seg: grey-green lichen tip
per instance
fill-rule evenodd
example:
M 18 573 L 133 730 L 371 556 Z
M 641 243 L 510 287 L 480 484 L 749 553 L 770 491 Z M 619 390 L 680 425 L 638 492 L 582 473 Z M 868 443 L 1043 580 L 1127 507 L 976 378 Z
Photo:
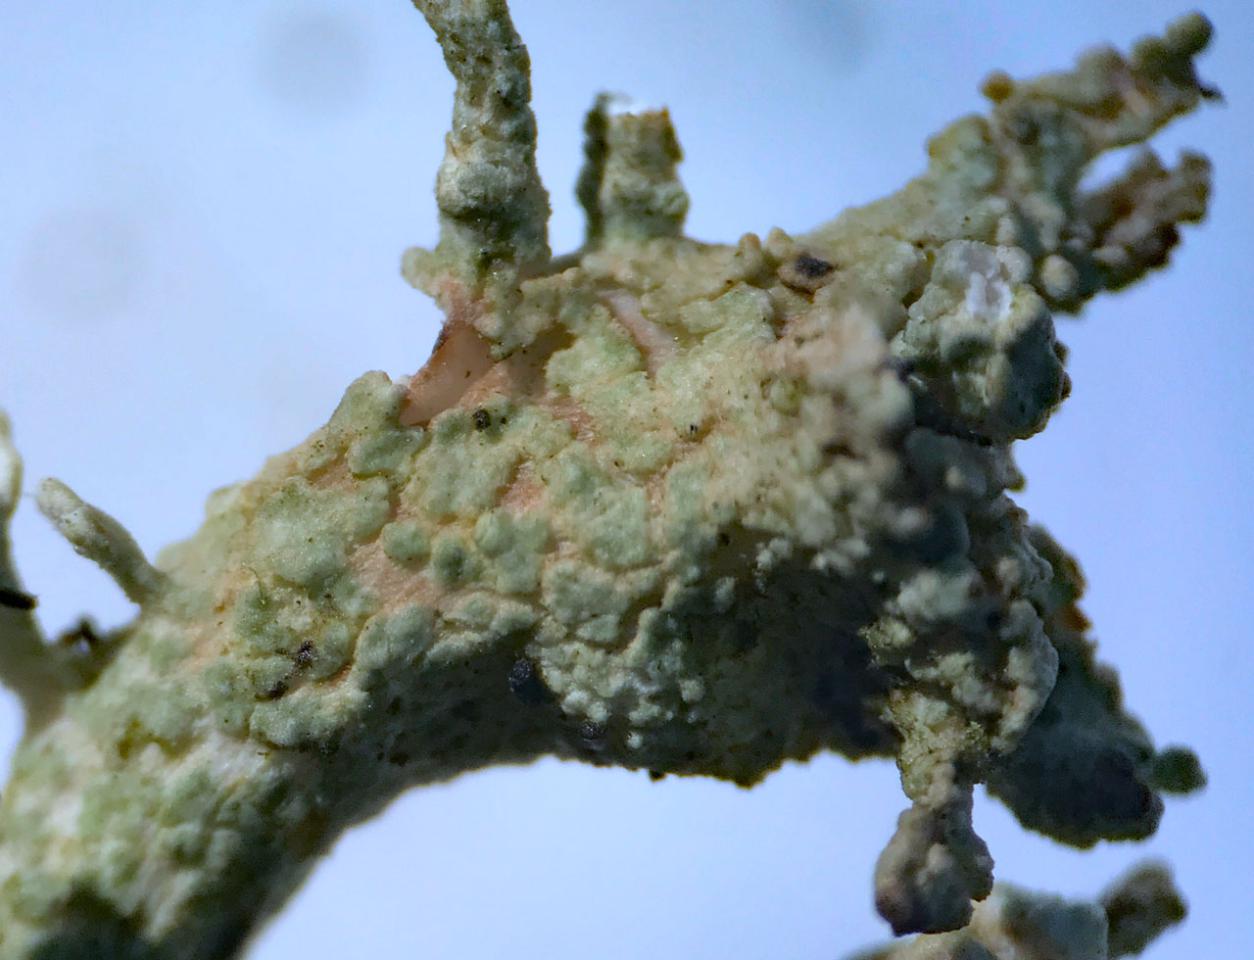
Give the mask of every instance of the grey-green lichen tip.
M 22 474 L 21 461 L 13 444 L 11 421 L 4 411 L 0 409 L 0 523 L 7 521 L 15 511 L 20 493 Z
M 67 486 L 53 477 L 42 481 L 38 489 L 37 500 L 39 508 L 78 553 L 96 563 L 115 580 L 129 599 L 139 605 L 157 598 L 164 586 L 164 577 L 150 564 L 129 532 L 114 518 L 84 501 Z
M 0 409 L 0 682 L 21 696 L 29 730 L 41 725 L 57 711 L 60 697 L 69 679 L 56 655 L 49 651 L 35 616 L 38 597 L 24 588 L 13 563 L 8 526 L 19 502 L 22 479 L 22 461 L 13 442 L 11 424 L 6 413 Z
M 1075 901 L 999 883 L 990 897 L 977 907 L 970 925 L 957 932 L 920 936 L 904 942 L 857 954 L 848 960 L 1115 960 L 1140 954 L 1152 941 L 1185 918 L 1188 909 L 1165 865 L 1146 860 L 1117 880 L 1094 901 Z
M 619 241 L 640 242 L 656 237 L 680 237 L 690 201 L 675 172 L 682 153 L 667 110 L 638 106 L 622 95 L 599 94 L 585 121 L 585 163 L 576 187 L 577 196 L 586 213 L 588 247 Z
M 517 277 L 542 270 L 550 258 L 547 236 L 549 202 L 535 163 L 536 126 L 530 103 L 530 64 L 527 51 L 515 30 L 504 0 L 413 0 L 434 31 L 456 82 L 452 125 L 435 187 L 442 234 L 433 258 L 411 254 L 411 270 L 422 277 L 423 288 L 438 294 L 439 276 L 449 273 L 474 286 L 512 286 Z

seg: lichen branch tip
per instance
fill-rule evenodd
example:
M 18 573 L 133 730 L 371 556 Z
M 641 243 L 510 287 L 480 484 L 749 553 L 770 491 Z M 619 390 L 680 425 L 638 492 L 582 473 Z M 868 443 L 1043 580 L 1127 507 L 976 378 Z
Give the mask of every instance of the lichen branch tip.
M 150 564 L 131 534 L 114 518 L 84 501 L 64 483 L 52 477 L 41 481 L 37 496 L 39 509 L 68 541 L 77 553 L 93 561 L 112 577 L 130 600 L 141 605 L 153 600 L 164 589 L 165 577 Z
M 12 430 L 10 420 L 4 411 L 0 409 L 0 520 L 7 520 L 14 512 L 20 493 L 22 470 L 22 462 L 12 441 Z
M 413 0 L 435 33 L 456 83 L 452 125 L 446 139 L 446 152 L 437 177 L 436 194 L 442 232 L 433 263 L 423 264 L 418 272 L 429 275 L 453 274 L 476 288 L 541 269 L 550 259 L 547 232 L 549 202 L 535 163 L 536 123 L 531 107 L 530 64 L 528 54 L 512 23 L 507 6 L 500 0 Z M 434 284 L 418 281 L 423 290 Z
M 621 95 L 599 94 L 585 121 L 585 162 L 575 191 L 587 217 L 587 247 L 618 241 L 636 242 L 657 237 L 680 237 L 690 202 L 675 170 L 683 155 L 667 109 L 642 106 Z

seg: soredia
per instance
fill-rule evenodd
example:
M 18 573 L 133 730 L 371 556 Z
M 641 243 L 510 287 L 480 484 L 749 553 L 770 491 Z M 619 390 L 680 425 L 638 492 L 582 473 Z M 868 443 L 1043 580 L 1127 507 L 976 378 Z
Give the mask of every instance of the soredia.
M 1070 387 L 1052 318 L 1165 263 L 1181 224 L 1204 216 L 1209 165 L 1191 153 L 1171 167 L 1146 152 L 1106 187 L 1081 188 L 1085 168 L 1103 151 L 1141 142 L 1213 93 L 1193 72 L 1210 27 L 1191 15 L 1124 55 L 1102 48 L 1068 71 L 1021 82 L 996 74 L 986 84 L 990 113 L 961 119 L 929 141 L 927 170 L 897 193 L 797 236 L 744 234 L 734 245 L 701 244 L 681 232 L 689 201 L 676 174 L 681 149 L 667 114 L 597 98 L 586 123 L 586 163 L 576 189 L 589 223 L 584 247 L 554 259 L 547 243 L 548 197 L 537 176 L 528 58 L 501 0 L 418 0 L 456 80 L 453 123 L 436 187 L 442 229 L 437 247 L 405 254 L 405 277 L 435 298 L 448 316 L 431 361 L 409 381 L 370 372 L 351 386 L 328 424 L 251 480 L 213 495 L 201 532 L 149 562 L 119 523 L 52 480 L 38 502 L 78 551 L 103 566 L 142 609 L 131 625 L 74 647 L 44 643 L 0 539 L 0 675 L 25 701 L 29 724 L 0 807 L 0 957 L 227 958 L 284 902 L 338 835 L 402 790 L 482 767 L 550 755 L 665 774 L 704 774 L 751 786 L 785 761 L 824 751 L 896 758 L 908 804 L 875 869 L 875 903 L 895 933 L 956 931 L 993 889 L 992 857 L 971 826 L 972 788 L 983 781 L 1026 826 L 1073 845 L 1149 836 L 1162 815 L 1161 793 L 1194 790 L 1204 778 L 1191 752 L 1156 749 L 1087 639 L 1077 564 L 1008 497 L 1020 483 L 1010 444 L 1041 430 Z M 884 956 L 995 956 L 1002 942 L 986 931 L 1065 915 L 1091 952 L 1135 949 L 1183 910 L 1166 894 L 1118 909 L 1040 903 L 1008 889 L 980 908 L 970 932 Z M 13 513 L 20 470 L 5 421 L 0 432 L 0 518 Z

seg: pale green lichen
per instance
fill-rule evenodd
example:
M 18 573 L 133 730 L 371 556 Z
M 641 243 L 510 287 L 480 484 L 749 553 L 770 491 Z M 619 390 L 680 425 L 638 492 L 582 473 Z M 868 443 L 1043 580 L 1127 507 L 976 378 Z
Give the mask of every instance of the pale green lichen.
M 517 515 L 499 508 L 484 513 L 475 524 L 474 537 L 476 545 L 485 557 L 492 558 L 490 567 L 495 577 L 493 587 L 502 594 L 533 594 L 538 587 L 543 566 L 542 562 L 550 544 L 551 534 L 547 518 L 536 515 Z
M 61 493 L 50 511 L 74 543 L 111 571 L 143 609 L 134 623 L 74 657 L 44 649 L 28 612 L 0 605 L 1 672 L 26 698 L 33 719 L 0 807 L 0 956 L 231 957 L 341 832 L 406 787 L 544 755 L 754 784 L 783 761 L 831 748 L 851 757 L 896 756 L 911 804 L 877 866 L 876 903 L 895 931 L 947 931 L 963 925 L 992 887 L 991 858 L 970 824 L 972 787 L 986 781 L 1026 825 L 1074 845 L 1150 834 L 1162 811 L 1158 793 L 1199 787 L 1200 766 L 1183 748 L 1157 752 L 1084 635 L 1078 568 L 1008 497 L 1021 483 L 1008 444 L 1041 428 L 1068 388 L 1049 310 L 1070 308 L 1163 262 L 1177 224 L 1204 212 L 1206 164 L 1190 156 L 1174 171 L 1144 160 L 1106 189 L 1080 190 L 1084 165 L 1102 149 L 1140 140 L 1207 94 L 1190 64 L 1207 31 L 1190 18 L 1126 60 L 1109 51 L 1087 56 L 1076 71 L 1026 83 L 991 78 L 992 117 L 963 119 L 932 140 L 928 171 L 896 194 L 795 238 L 778 231 L 723 246 L 683 238 L 677 143 L 665 112 L 594 108 L 579 195 L 590 215 L 587 247 L 551 262 L 544 237 L 546 201 L 535 172 L 526 57 L 500 0 L 421 3 L 457 80 L 454 126 L 437 186 L 442 235 L 435 253 L 408 255 L 405 271 L 445 306 L 449 323 L 427 368 L 406 383 L 369 373 L 351 386 L 327 426 L 248 482 L 215 494 L 200 533 L 149 564 L 116 522 Z M 11 512 L 17 460 L 0 421 L 0 522 Z M 955 934 L 956 956 L 1002 955 L 976 935 Z M 23 598 L 0 540 L 0 587 Z M 1120 943 L 1144 939 L 1130 920 Z
M 587 245 L 641 242 L 653 237 L 680 237 L 688 208 L 688 196 L 677 178 L 676 167 L 683 154 L 666 110 L 637 110 L 625 99 L 601 94 L 589 112 L 585 124 L 585 164 L 575 190 L 587 216 Z
M 46 649 L 34 615 L 36 598 L 24 590 L 12 561 L 8 525 L 17 505 L 21 490 L 22 464 L 12 441 L 11 424 L 6 414 L 0 410 L 0 642 L 4 643 L 0 661 L 0 681 L 20 696 L 31 727 L 35 728 L 56 712 L 59 699 L 67 684 L 65 665 L 56 662 Z
M 402 521 L 386 524 L 382 531 L 382 547 L 387 557 L 398 564 L 407 565 L 421 564 L 430 555 L 430 538 L 417 523 Z
M 151 566 L 129 532 L 113 518 L 82 500 L 65 484 L 54 479 L 45 479 L 40 485 L 38 499 L 40 509 L 79 554 L 95 562 L 111 576 L 131 601 L 140 604 L 157 600 L 165 585 L 161 574 Z
M 482 283 L 495 271 L 515 272 L 544 269 L 550 255 L 547 241 L 548 199 L 535 166 L 536 123 L 530 107 L 530 67 L 528 55 L 511 22 L 505 0 L 414 0 L 439 39 L 447 65 L 457 82 L 446 156 L 437 180 L 436 195 L 441 217 L 441 240 L 436 252 L 437 270 L 451 270 L 473 283 Z

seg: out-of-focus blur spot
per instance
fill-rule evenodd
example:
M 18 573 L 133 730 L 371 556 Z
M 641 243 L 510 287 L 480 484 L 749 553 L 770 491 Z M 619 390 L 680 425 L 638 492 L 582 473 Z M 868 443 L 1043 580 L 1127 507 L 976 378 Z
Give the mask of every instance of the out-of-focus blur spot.
M 874 15 L 870 5 L 866 0 L 793 0 L 781 6 L 798 47 L 806 50 L 820 60 L 831 73 L 845 73 L 856 69 L 864 57 L 870 44 L 872 32 L 870 22 Z
M 28 307 L 41 319 L 65 322 L 84 322 L 110 319 L 120 314 L 133 301 L 144 270 L 140 231 L 135 223 L 120 211 L 84 208 L 54 211 L 35 223 L 26 238 L 16 264 L 15 286 Z
M 297 440 L 308 435 L 324 423 L 344 389 L 342 373 L 326 357 L 325 348 L 315 341 L 292 345 L 287 353 L 265 356 L 265 362 L 241 388 L 252 400 L 252 407 L 258 428 L 268 434 Z
M 319 7 L 288 8 L 273 12 L 261 35 L 260 76 L 264 89 L 284 105 L 315 114 L 339 113 L 348 109 L 362 97 L 367 84 L 368 60 L 367 47 L 358 24 L 343 13 Z

